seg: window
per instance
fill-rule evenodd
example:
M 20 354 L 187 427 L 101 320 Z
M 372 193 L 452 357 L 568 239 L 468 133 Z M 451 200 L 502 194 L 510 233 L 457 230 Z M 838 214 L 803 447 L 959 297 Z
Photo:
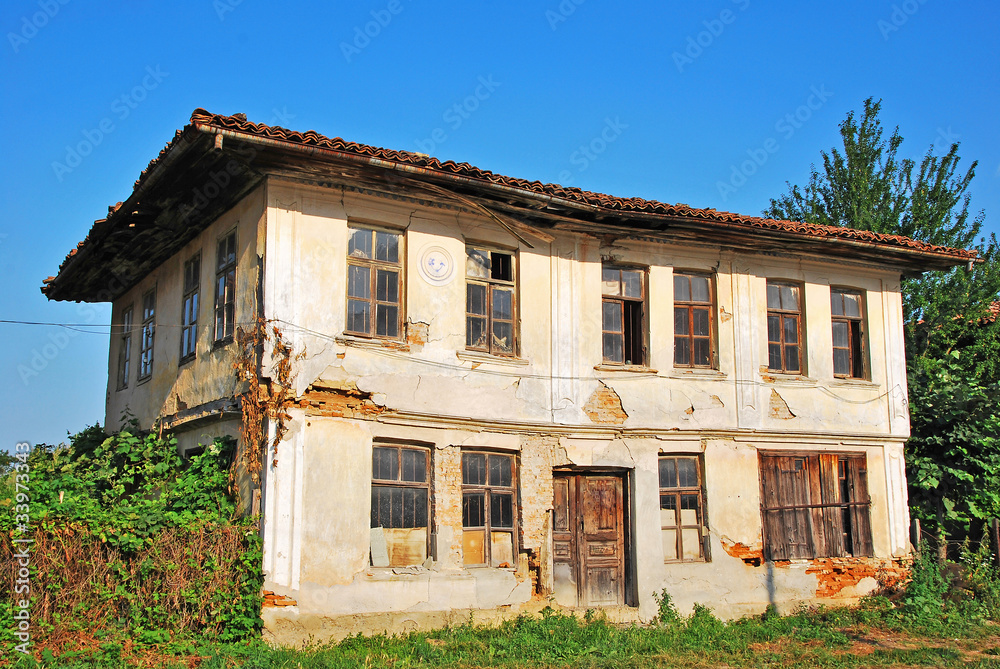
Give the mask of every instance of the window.
M 516 476 L 513 456 L 473 452 L 462 452 L 463 499 L 463 545 L 464 563 L 468 565 L 489 565 L 495 567 L 514 567 L 515 543 L 514 532 L 516 512 Z
M 661 456 L 659 458 L 659 483 L 661 532 L 665 561 L 701 561 L 706 559 L 704 541 L 707 525 L 704 515 L 702 470 L 699 456 Z
M 602 268 L 602 312 L 603 358 L 605 363 L 632 365 L 645 365 L 644 288 L 644 272 L 641 270 L 605 265 Z
M 674 364 L 678 367 L 697 367 L 712 368 L 714 364 L 712 350 L 712 312 L 713 306 L 711 277 L 707 275 L 682 273 L 674 273 Z
M 182 309 L 181 343 L 180 356 L 181 362 L 194 358 L 196 353 L 200 276 L 200 253 L 184 263 L 184 277 Z
M 119 351 L 118 372 L 118 390 L 126 388 L 128 384 L 130 368 L 133 316 L 133 306 L 131 305 L 123 311 L 121 318 L 121 339 Z
M 516 284 L 515 258 L 513 253 L 469 247 L 467 251 L 467 271 L 466 344 L 468 349 L 483 351 L 495 355 L 516 356 L 515 300 Z
M 237 260 L 236 243 L 236 231 L 234 230 L 218 241 L 217 254 L 217 271 L 215 305 L 215 341 L 217 342 L 233 338 L 235 317 L 235 276 Z
M 348 278 L 346 332 L 364 336 L 396 339 L 400 338 L 402 313 L 400 296 L 401 292 L 401 234 L 364 228 L 348 227 Z
M 155 288 L 144 294 L 142 300 L 142 319 L 141 338 L 139 380 L 148 379 L 152 373 L 154 337 L 155 333 Z
M 389 557 L 389 566 L 409 566 L 422 564 L 428 556 L 429 532 L 429 450 L 424 448 L 387 445 L 374 445 L 372 459 L 371 528 L 383 528 Z
M 865 375 L 863 336 L 862 297 L 860 291 L 847 289 L 831 289 L 831 302 L 834 375 L 838 377 L 864 379 Z
M 801 373 L 801 336 L 802 332 L 800 286 L 793 284 L 767 281 L 768 370 L 787 373 Z
M 785 559 L 873 555 L 866 464 L 866 455 L 859 453 L 841 454 L 831 453 L 795 454 L 762 453 L 760 457 L 761 477 L 761 492 L 765 555 L 770 560 Z

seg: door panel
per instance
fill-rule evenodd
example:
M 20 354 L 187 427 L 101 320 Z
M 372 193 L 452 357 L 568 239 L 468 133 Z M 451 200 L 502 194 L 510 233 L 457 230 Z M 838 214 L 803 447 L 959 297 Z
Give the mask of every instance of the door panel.
M 622 478 L 616 476 L 573 474 L 554 477 L 553 545 L 555 597 L 560 604 L 572 606 L 619 605 L 624 603 L 624 563 L 623 498 Z

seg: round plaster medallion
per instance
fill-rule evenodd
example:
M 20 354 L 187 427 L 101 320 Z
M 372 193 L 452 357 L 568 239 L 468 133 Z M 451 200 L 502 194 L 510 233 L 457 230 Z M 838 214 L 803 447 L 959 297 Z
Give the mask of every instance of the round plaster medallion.
M 439 286 L 449 284 L 454 276 L 455 268 L 455 263 L 450 253 L 442 247 L 436 246 L 424 247 L 421 253 L 419 263 L 419 271 L 423 279 L 430 284 Z

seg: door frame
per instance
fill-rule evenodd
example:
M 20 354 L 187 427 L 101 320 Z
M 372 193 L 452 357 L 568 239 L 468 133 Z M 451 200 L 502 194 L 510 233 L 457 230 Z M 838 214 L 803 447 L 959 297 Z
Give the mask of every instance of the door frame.
M 634 469 L 619 467 L 589 467 L 570 466 L 553 468 L 552 473 L 554 479 L 561 477 L 611 476 L 621 480 L 622 502 L 621 539 L 622 545 L 622 606 L 638 607 L 635 546 L 634 537 Z M 577 606 L 590 608 L 601 605 L 581 604 L 583 583 L 579 571 L 581 566 L 578 549 L 573 563 L 576 570 L 577 588 Z M 574 521 L 578 519 L 571 519 L 571 526 L 578 527 Z M 555 571 L 553 567 L 553 589 L 555 585 Z M 555 531 L 553 515 L 553 532 Z

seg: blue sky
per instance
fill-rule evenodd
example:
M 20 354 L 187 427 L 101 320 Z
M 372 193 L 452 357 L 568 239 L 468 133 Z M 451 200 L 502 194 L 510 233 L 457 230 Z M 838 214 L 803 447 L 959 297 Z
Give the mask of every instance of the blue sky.
M 85 3 L 80 0 L 8 0 L 0 7 L 3 136 L 0 157 L 0 260 L 6 289 L 0 292 L 0 319 L 88 324 L 78 329 L 1 324 L 0 448 L 22 441 L 53 443 L 103 418 L 107 376 L 109 306 L 46 302 L 38 287 L 111 204 L 126 198 L 140 172 L 197 107 L 390 148 L 418 150 L 517 177 L 564 183 L 602 192 L 756 214 L 787 187 L 806 180 L 811 163 L 838 142 L 837 125 L 868 96 L 883 98 L 883 123 L 900 128 L 907 157 L 960 140 L 965 163 L 980 161 L 972 189 L 972 207 L 986 210 L 988 230 L 1000 231 L 1000 135 L 997 131 L 1000 9 L 994 2 L 844 0 L 838 3 L 764 2 L 760 0 L 608 4 L 590 0 L 490 3 L 375 0 L 273 4 L 257 0 L 195 0 Z

